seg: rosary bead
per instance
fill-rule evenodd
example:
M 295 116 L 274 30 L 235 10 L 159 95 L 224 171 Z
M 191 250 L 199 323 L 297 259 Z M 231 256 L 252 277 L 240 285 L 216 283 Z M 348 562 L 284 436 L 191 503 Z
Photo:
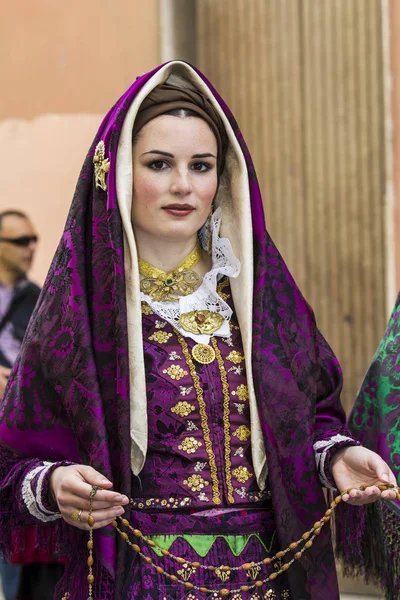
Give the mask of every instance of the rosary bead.
M 87 543 L 87 548 L 90 550 L 94 549 L 93 548 L 93 541 L 91 540 L 90 539 Z
M 122 538 L 126 541 L 130 538 L 129 537 L 127 533 L 125 532 L 121 532 L 120 534 Z
M 321 527 L 320 527 L 316 529 L 315 528 L 314 533 L 315 535 L 319 535 L 321 531 Z
M 192 561 L 191 566 L 196 569 L 201 567 L 201 564 L 198 562 L 193 562 Z
M 152 540 L 147 539 L 145 540 L 147 544 L 147 545 L 153 548 L 156 547 L 156 543 Z
M 170 552 L 168 550 L 162 549 L 161 551 L 164 556 L 168 557 L 170 556 Z
M 292 550 L 296 549 L 298 547 L 298 543 L 296 542 L 294 542 L 289 545 L 289 549 Z
M 187 560 L 180 557 L 176 557 L 175 559 L 178 563 L 183 565 L 187 563 Z
M 265 564 L 270 564 L 272 561 L 272 559 L 268 557 L 264 559 L 263 559 L 262 563 Z
M 249 586 L 247 585 L 243 585 L 240 587 L 240 591 L 243 592 L 248 592 L 249 590 Z
M 229 566 L 224 566 L 223 564 L 220 568 L 221 571 L 223 572 L 227 572 L 231 570 Z
M 132 544 L 132 549 L 136 552 L 140 552 L 141 550 L 140 546 L 136 544 Z
M 255 587 L 260 587 L 262 586 L 264 582 L 261 580 L 256 580 L 254 583 Z
M 303 540 L 308 540 L 309 536 L 310 538 L 310 534 L 311 533 L 307 532 L 303 534 L 302 537 Z
M 325 517 L 329 517 L 332 513 L 332 511 L 333 510 L 329 509 L 325 512 Z
M 89 527 L 93 527 L 93 526 L 95 522 L 94 517 L 91 515 L 89 515 L 87 522 L 89 526 Z
M 133 534 L 137 537 L 142 537 L 142 533 L 141 531 L 137 529 L 133 529 Z
M 282 565 L 281 570 L 282 572 L 288 570 L 289 566 L 290 566 L 289 563 L 286 563 Z
M 89 567 L 93 566 L 94 560 L 92 556 L 89 556 L 87 560 L 87 564 Z
M 313 544 L 314 543 L 310 540 L 311 541 L 307 541 L 305 545 L 305 549 L 306 547 L 307 549 L 311 547 Z
M 90 573 L 87 577 L 88 584 L 91 585 L 94 583 L 94 576 L 91 574 Z
M 286 553 L 283 551 L 279 551 L 276 555 L 277 558 L 279 559 L 284 557 Z
M 222 588 L 219 592 L 219 594 L 221 597 L 225 597 L 229 595 L 230 594 L 230 590 L 226 588 Z
M 129 527 L 130 525 L 129 521 L 126 519 L 121 519 L 122 524 L 126 527 Z
M 321 527 L 321 522 L 319 521 L 317 522 L 315 522 L 313 526 L 313 528 L 314 530 Z
M 155 567 L 155 568 L 157 572 L 157 573 L 162 574 L 164 574 L 164 569 L 162 567 L 158 566 Z
M 193 589 L 194 585 L 193 583 L 187 581 L 187 582 L 184 583 L 184 587 L 188 589 Z
M 148 564 L 152 564 L 153 561 L 152 560 L 150 557 L 144 556 L 143 558 L 146 563 Z
M 207 570 L 211 571 L 215 571 L 216 569 L 217 568 L 211 565 L 210 565 L 206 567 L 207 569 Z
M 115 528 L 119 527 L 118 526 L 118 524 L 116 520 L 115 519 L 112 523 L 112 526 Z
M 209 593 L 210 590 L 208 588 L 204 587 L 200 587 L 199 590 L 200 592 L 205 594 Z
M 337 496 L 339 497 L 336 497 L 334 503 L 335 501 L 336 506 L 337 505 L 342 501 L 342 497 L 341 496 Z
M 297 552 L 294 556 L 295 559 L 298 560 L 301 558 L 302 554 L 302 552 Z
M 269 579 L 272 580 L 276 579 L 278 575 L 278 573 L 276 572 L 274 572 L 270 574 Z
M 172 581 L 176 582 L 178 581 L 178 577 L 174 575 L 170 575 L 171 582 Z
M 246 563 L 242 564 L 241 568 L 246 571 L 251 569 L 252 567 L 253 569 L 253 563 Z

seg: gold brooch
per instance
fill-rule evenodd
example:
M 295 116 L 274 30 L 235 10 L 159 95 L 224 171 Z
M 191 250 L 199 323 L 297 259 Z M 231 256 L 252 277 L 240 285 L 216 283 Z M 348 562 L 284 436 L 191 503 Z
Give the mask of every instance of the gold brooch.
M 95 177 L 95 182 L 96 188 L 100 187 L 103 191 L 107 191 L 106 175 L 108 174 L 110 167 L 110 160 L 105 158 L 105 146 L 102 140 L 96 145 L 95 153 L 93 158 Z
M 185 313 L 180 316 L 179 324 L 186 331 L 196 334 L 202 334 L 211 335 L 220 328 L 224 321 L 224 317 L 221 314 L 207 310 L 198 310 Z
M 211 364 L 215 359 L 216 355 L 214 350 L 211 346 L 204 344 L 196 344 L 192 350 L 192 355 L 195 360 L 201 364 Z

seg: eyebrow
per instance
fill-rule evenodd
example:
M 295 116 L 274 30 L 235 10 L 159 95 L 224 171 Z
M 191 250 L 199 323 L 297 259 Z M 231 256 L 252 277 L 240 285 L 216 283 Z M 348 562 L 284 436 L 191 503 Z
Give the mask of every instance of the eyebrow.
M 156 154 L 172 158 L 174 158 L 174 155 L 170 153 L 156 149 L 149 151 L 142 154 L 142 156 L 148 154 Z M 195 154 L 190 158 L 210 158 L 208 157 L 216 158 L 216 156 L 210 153 L 205 153 L 201 154 Z

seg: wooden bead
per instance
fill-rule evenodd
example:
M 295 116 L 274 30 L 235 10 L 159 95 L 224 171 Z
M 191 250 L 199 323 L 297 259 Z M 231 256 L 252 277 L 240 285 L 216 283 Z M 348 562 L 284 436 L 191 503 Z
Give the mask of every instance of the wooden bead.
M 269 577 L 270 580 L 273 580 L 277 578 L 278 574 L 277 572 L 273 572 L 275 573 L 271 573 Z
M 245 563 L 241 565 L 241 569 L 245 570 L 246 571 L 251 569 L 252 567 L 253 569 L 253 564 L 251 563 Z
M 321 528 L 318 528 L 314 530 L 314 534 L 317 535 L 319 535 L 321 531 Z
M 314 530 L 321 527 L 321 522 L 319 521 L 315 523 L 314 522 L 313 528 Z
M 129 521 L 126 519 L 121 519 L 122 524 L 126 527 L 129 527 L 130 525 Z
M 208 567 L 207 565 L 207 570 L 211 571 L 215 571 L 216 569 L 217 568 L 211 565 L 209 565 Z
M 136 544 L 132 544 L 132 549 L 136 552 L 140 552 L 141 550 L 140 546 Z
M 162 567 L 158 566 L 155 567 L 156 572 L 160 574 L 164 574 L 164 569 Z
M 174 575 L 170 575 L 170 580 L 176 582 L 178 581 L 178 577 Z
M 170 552 L 168 550 L 162 549 L 161 552 L 164 556 L 168 557 L 170 556 Z
M 200 587 L 199 590 L 200 592 L 205 594 L 209 593 L 210 589 L 209 591 L 209 588 L 204 587 Z
M 147 564 L 151 564 L 153 562 L 151 558 L 146 556 L 142 558 L 144 559 L 144 560 Z
M 298 543 L 296 542 L 294 542 L 289 545 L 289 549 L 292 550 L 296 549 L 298 547 Z
M 283 564 L 281 570 L 284 571 L 288 570 L 288 569 L 290 565 L 288 563 L 284 563 L 286 564 Z
M 262 586 L 264 582 L 261 580 L 256 580 L 254 583 L 255 587 L 260 587 Z
M 184 587 L 188 589 L 192 589 L 194 586 L 194 584 L 190 582 L 188 582 L 188 581 L 184 583 Z
M 87 543 L 87 548 L 90 550 L 94 549 L 93 548 L 93 541 L 91 540 L 90 539 Z
M 221 571 L 224 572 L 230 572 L 230 570 L 231 570 L 229 566 L 225 566 L 223 564 L 220 568 Z
M 124 539 L 126 542 L 129 538 L 129 537 L 127 533 L 125 532 L 121 532 L 120 534 L 123 540 Z
M 175 559 L 179 564 L 183 564 L 182 565 L 187 563 L 186 559 L 184 559 L 180 557 L 176 557 Z
M 89 567 L 93 565 L 94 561 L 93 557 L 91 555 L 89 558 L 88 556 L 87 563 L 87 564 Z
M 286 553 L 283 551 L 279 551 L 276 555 L 277 558 L 279 559 L 284 557 Z
M 297 552 L 294 556 L 295 560 L 299 560 L 301 558 L 302 554 L 302 552 Z
M 307 542 L 306 541 L 305 548 L 309 549 L 307 548 L 310 548 L 313 544 L 313 543 L 311 540 Z
M 342 500 L 342 497 L 341 496 L 337 496 L 339 497 L 336 497 L 334 501 L 337 506 Z
M 325 522 L 329 522 L 331 520 L 331 516 L 326 516 L 325 518 Z
M 308 540 L 310 536 L 310 534 L 311 533 L 307 532 L 303 534 L 302 537 L 303 540 Z
M 92 585 L 94 582 L 94 576 L 91 574 L 90 573 L 87 577 L 87 581 L 89 585 Z
M 240 586 L 240 591 L 244 592 L 248 592 L 249 590 L 249 586 L 247 585 L 244 585 Z
M 263 559 L 262 563 L 266 565 L 266 564 L 270 564 L 272 561 L 272 559 L 268 557 L 264 559 Z
M 332 513 L 332 509 L 328 509 L 325 513 L 325 517 L 329 517 Z
M 147 545 L 153 548 L 156 547 L 156 543 L 152 540 L 148 539 L 144 540 L 146 541 Z
M 142 537 L 142 533 L 141 531 L 137 529 L 133 529 L 133 534 L 137 537 Z
M 196 569 L 196 568 L 200 568 L 201 566 L 202 565 L 198 562 L 192 562 L 191 565 L 192 567 Z
M 222 588 L 219 592 L 219 594 L 221 597 L 225 597 L 229 595 L 230 595 L 230 590 L 226 588 Z
M 118 527 L 118 523 L 115 519 L 112 523 L 112 525 L 115 529 L 116 528 Z
M 95 523 L 94 517 L 91 515 L 89 515 L 87 522 L 89 526 L 89 527 L 93 527 Z

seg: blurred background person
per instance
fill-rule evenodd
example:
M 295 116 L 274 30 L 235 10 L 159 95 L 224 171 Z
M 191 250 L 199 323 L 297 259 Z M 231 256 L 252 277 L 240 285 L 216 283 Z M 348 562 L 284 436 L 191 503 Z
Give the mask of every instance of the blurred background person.
M 31 267 L 38 239 L 33 225 L 25 213 L 13 210 L 0 212 L 0 399 L 3 395 L 12 366 L 16 358 L 31 315 L 39 295 L 40 288 L 28 279 L 27 275 Z M 22 566 L 14 564 L 7 564 L 0 561 L 0 575 L 6 600 L 15 600 L 20 583 Z

